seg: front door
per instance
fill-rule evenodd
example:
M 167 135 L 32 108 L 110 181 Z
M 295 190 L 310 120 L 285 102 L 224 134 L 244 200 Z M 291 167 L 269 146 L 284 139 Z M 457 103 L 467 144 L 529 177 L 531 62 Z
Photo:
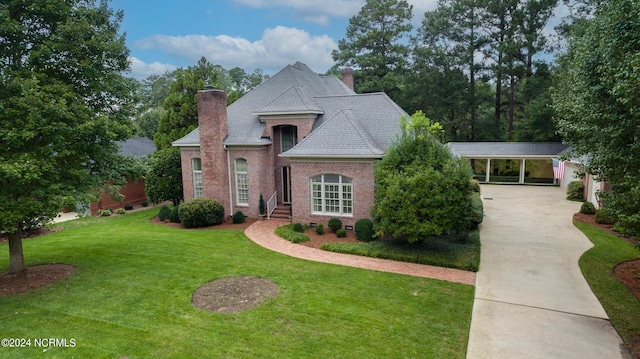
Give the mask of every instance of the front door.
M 291 184 L 290 167 L 282 167 L 282 183 L 283 203 L 290 204 L 291 202 Z

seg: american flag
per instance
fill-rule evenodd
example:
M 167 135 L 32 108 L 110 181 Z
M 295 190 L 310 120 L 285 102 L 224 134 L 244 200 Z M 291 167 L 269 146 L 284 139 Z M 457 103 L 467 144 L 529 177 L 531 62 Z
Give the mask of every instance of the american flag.
M 555 179 L 562 179 L 564 175 L 565 162 L 557 159 L 552 159 L 553 170 Z

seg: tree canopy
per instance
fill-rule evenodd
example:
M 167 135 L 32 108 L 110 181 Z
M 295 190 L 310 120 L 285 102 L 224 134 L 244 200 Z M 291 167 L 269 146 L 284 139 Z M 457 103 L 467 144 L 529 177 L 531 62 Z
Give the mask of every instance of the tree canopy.
M 75 194 L 82 194 L 103 183 L 109 176 L 108 164 L 113 162 L 117 152 L 115 141 L 125 139 L 130 132 L 128 116 L 132 103 L 133 81 L 122 76 L 129 66 L 125 37 L 118 31 L 123 14 L 109 9 L 107 1 L 77 0 L 62 1 L 44 0 L 5 0 L 0 6 L 0 124 L 0 229 L 9 233 L 10 272 L 25 271 L 21 238 L 25 225 L 35 218 L 51 218 L 61 209 L 60 198 Z
M 621 228 L 632 234 L 640 235 L 640 91 L 640 3 L 634 0 L 616 0 L 601 3 L 595 12 L 595 17 L 580 31 L 573 31 L 567 52 L 560 59 L 559 83 L 553 94 L 553 106 L 556 112 L 559 131 L 567 143 L 572 147 L 574 155 L 587 157 L 587 170 L 602 180 L 611 183 L 611 192 L 600 194 L 606 204 L 617 217 Z
M 470 182 L 473 175 L 467 160 L 453 157 L 448 148 L 436 139 L 442 132 L 441 126 L 428 120 L 422 113 L 416 113 L 409 119 L 401 120 L 401 134 L 388 150 L 384 157 L 375 165 L 375 203 L 373 213 L 376 232 L 405 238 L 410 242 L 419 241 L 431 236 L 464 231 L 469 227 L 471 216 Z
M 412 28 L 411 21 L 413 7 L 404 0 L 368 0 L 358 14 L 349 19 L 349 24 L 346 31 L 346 38 L 338 41 L 338 50 L 332 51 L 332 57 L 339 65 L 356 66 L 361 73 L 360 81 L 357 85 L 362 92 L 383 91 L 388 94 L 399 85 L 397 74 L 405 68 L 409 52 L 409 47 L 401 41 L 407 37 Z

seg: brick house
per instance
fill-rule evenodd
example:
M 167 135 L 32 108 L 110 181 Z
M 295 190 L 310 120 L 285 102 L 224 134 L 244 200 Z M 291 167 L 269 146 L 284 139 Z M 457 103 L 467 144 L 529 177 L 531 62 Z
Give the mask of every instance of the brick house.
M 353 225 L 359 218 L 368 218 L 374 203 L 374 186 L 373 163 L 382 157 L 398 131 L 399 119 L 407 114 L 384 93 L 356 94 L 353 90 L 353 70 L 345 69 L 342 74 L 342 81 L 332 76 L 319 76 L 304 64 L 299 62 L 286 67 L 228 107 L 226 105 L 226 95 L 223 91 L 208 89 L 197 93 L 199 127 L 173 144 L 181 150 L 184 192 L 185 201 L 199 197 L 211 198 L 221 203 L 230 215 L 239 210 L 251 217 L 258 217 L 259 198 L 262 193 L 270 215 L 273 210 L 291 214 L 293 221 L 305 223 L 325 223 L 332 217 L 340 218 L 344 225 Z

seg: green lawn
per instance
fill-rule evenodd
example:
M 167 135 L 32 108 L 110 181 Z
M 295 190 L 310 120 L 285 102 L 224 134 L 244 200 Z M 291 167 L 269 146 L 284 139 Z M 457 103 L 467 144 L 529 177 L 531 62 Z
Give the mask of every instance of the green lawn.
M 628 346 L 634 340 L 640 339 L 640 303 L 632 294 L 621 281 L 617 279 L 613 273 L 613 269 L 617 264 L 634 259 L 640 258 L 640 251 L 631 243 L 589 225 L 575 221 L 574 223 L 592 242 L 595 246 L 583 254 L 579 261 L 580 268 L 589 284 L 606 311 L 613 325 Z
M 76 345 L 72 348 L 0 348 L 1 358 L 119 358 L 217 358 L 465 358 L 474 291 L 472 286 L 299 260 L 263 249 L 235 230 L 183 230 L 152 224 L 149 219 L 158 211 L 154 209 L 111 218 L 94 218 L 66 223 L 64 231 L 25 241 L 24 248 L 27 264 L 64 263 L 78 266 L 72 277 L 48 287 L 13 297 L 0 298 L 0 338 L 74 338 Z M 248 275 L 269 278 L 281 288 L 278 297 L 255 309 L 237 314 L 214 314 L 196 309 L 190 302 L 192 292 L 201 285 L 215 279 L 238 275 Z M 8 246 L 4 243 L 0 248 L 0 271 L 8 267 Z

